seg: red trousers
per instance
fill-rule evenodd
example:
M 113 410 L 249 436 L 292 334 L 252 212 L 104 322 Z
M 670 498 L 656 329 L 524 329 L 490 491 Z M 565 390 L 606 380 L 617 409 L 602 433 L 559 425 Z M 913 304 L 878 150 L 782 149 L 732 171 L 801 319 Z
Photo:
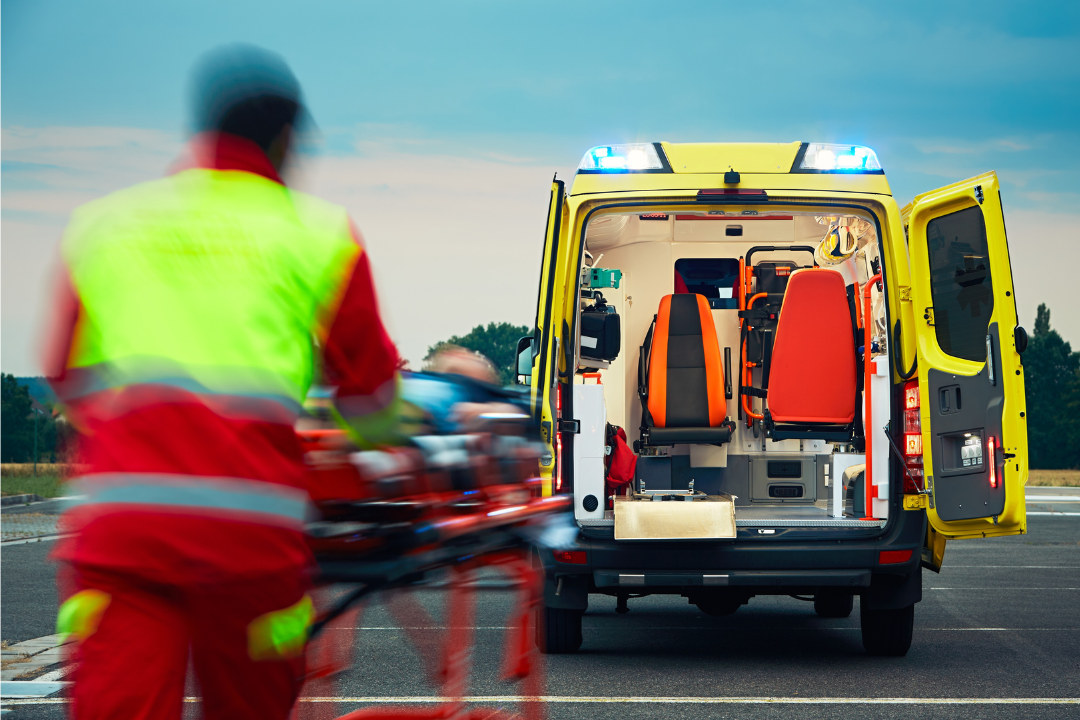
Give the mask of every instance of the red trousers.
M 77 720 L 180 720 L 190 657 L 202 699 L 202 716 L 210 720 L 286 720 L 301 689 L 304 666 L 303 656 L 291 660 L 253 661 L 248 657 L 248 625 L 255 617 L 296 604 L 309 587 L 307 577 L 298 572 L 209 585 L 162 585 L 116 574 L 78 568 L 74 572 L 75 590 L 98 589 L 112 596 L 95 632 L 77 645 L 72 658 L 80 663 L 75 673 L 71 715 Z

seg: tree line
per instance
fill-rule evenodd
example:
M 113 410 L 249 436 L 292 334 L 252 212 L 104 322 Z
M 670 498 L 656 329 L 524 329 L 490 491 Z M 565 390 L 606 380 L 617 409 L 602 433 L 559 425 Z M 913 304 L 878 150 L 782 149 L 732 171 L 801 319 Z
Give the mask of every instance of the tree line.
M 1022 356 L 1025 376 L 1030 467 L 1040 469 L 1065 469 L 1080 468 L 1080 354 L 1050 326 L 1050 311 L 1043 303 L 1038 309 L 1028 347 Z M 53 404 L 49 397 L 42 394 L 45 404 L 37 409 L 46 411 L 35 414 L 30 393 L 26 385 L 35 385 L 36 395 L 45 392 L 40 378 L 18 378 L 6 373 L 3 378 L 2 437 L 2 462 L 32 462 L 34 449 L 34 416 L 37 415 L 38 461 L 63 461 L 74 433 L 71 426 L 52 415 Z M 528 326 L 503 322 L 477 326 L 464 335 L 451 337 L 430 347 L 424 361 L 430 360 L 443 346 L 454 345 L 472 350 L 488 357 L 499 371 L 501 383 L 514 383 L 517 340 L 530 332 Z
M 0 459 L 5 463 L 27 463 L 35 461 L 35 434 L 36 438 L 37 461 L 42 462 L 66 462 L 69 449 L 73 449 L 74 429 L 59 415 L 55 414 L 55 403 L 49 400 L 44 403 L 35 403 L 28 386 L 41 378 L 17 378 L 10 374 L 2 374 L 2 407 L 0 411 Z

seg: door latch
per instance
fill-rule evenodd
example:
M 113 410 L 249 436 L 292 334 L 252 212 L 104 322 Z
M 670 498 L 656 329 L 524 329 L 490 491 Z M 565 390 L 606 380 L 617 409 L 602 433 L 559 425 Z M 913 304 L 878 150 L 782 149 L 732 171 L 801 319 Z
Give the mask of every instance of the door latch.
M 984 197 L 983 190 L 981 185 L 976 185 L 974 189 L 975 198 L 980 205 L 984 203 Z
M 558 432 L 561 433 L 580 434 L 580 421 L 575 419 L 568 420 L 566 419 L 558 419 Z
M 935 326 L 934 319 L 934 308 L 932 306 L 924 308 L 924 320 L 926 320 L 927 325 L 932 327 Z

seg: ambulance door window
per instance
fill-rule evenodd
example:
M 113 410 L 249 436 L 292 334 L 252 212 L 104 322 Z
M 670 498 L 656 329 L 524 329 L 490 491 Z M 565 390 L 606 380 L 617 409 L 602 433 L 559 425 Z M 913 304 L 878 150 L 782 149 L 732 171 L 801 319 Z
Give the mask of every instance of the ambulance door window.
M 937 341 L 942 351 L 954 357 L 980 362 L 987 359 L 986 336 L 994 305 L 989 253 L 985 223 L 981 208 L 976 205 L 929 220 L 926 231 L 933 305 L 933 319 Z

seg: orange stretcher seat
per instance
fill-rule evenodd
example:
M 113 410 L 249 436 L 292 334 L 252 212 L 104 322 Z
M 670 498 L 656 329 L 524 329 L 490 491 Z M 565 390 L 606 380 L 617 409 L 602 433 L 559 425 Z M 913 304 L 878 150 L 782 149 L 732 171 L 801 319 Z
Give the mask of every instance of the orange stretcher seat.
M 799 425 L 850 425 L 854 420 L 856 411 L 857 363 L 848 301 L 843 276 L 837 271 L 823 268 L 799 269 L 791 274 L 775 330 L 767 404 L 772 423 Z
M 641 354 L 642 359 L 648 358 L 647 368 L 639 367 L 639 385 L 644 407 L 642 432 L 644 444 L 669 445 L 678 443 L 721 444 L 729 441 L 732 427 L 726 416 L 723 367 L 709 303 L 705 296 L 694 294 L 673 294 L 662 298 L 652 329 Z

